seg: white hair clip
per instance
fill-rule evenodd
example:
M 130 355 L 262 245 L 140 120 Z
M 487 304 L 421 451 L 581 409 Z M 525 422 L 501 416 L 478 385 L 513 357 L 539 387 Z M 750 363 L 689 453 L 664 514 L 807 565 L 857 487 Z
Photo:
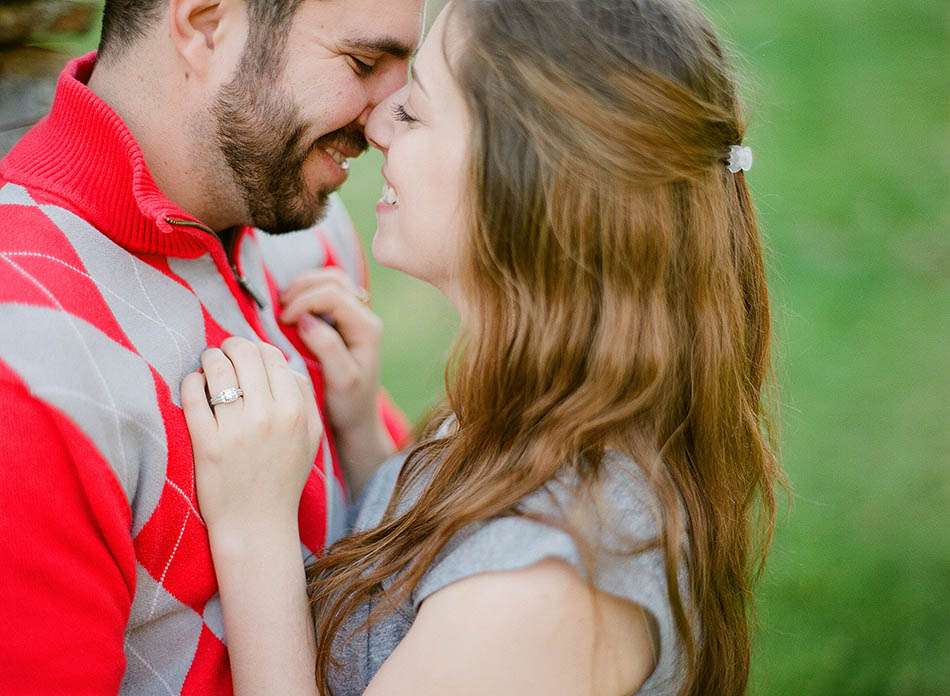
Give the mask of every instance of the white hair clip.
M 752 150 L 746 146 L 732 145 L 729 150 L 728 169 L 734 174 L 740 171 L 750 171 L 753 161 Z

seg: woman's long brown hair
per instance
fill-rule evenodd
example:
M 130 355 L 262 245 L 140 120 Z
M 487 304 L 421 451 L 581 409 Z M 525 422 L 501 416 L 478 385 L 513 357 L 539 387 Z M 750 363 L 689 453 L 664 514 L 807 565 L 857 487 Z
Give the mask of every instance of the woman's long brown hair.
M 431 420 L 408 457 L 381 525 L 339 541 L 308 571 L 318 634 L 317 683 L 325 685 L 334 637 L 357 606 L 380 595 L 381 583 L 392 576 L 381 611 L 390 611 L 409 594 L 449 540 L 467 525 L 518 512 L 517 502 L 571 468 L 586 482 L 598 479 L 607 449 L 620 449 L 647 474 L 661 505 L 660 538 L 676 629 L 686 651 L 687 694 L 742 694 L 749 676 L 751 589 L 768 547 L 775 515 L 774 486 L 779 477 L 768 415 L 770 317 L 761 243 L 745 177 L 726 169 L 729 146 L 742 143 L 744 132 L 734 81 L 716 35 L 698 8 L 683 0 L 455 0 L 450 18 L 465 46 L 452 52 L 451 66 L 471 113 L 469 226 L 465 236 L 461 276 L 468 309 L 447 376 L 446 409 Z M 433 434 L 447 411 L 457 417 L 456 431 L 441 439 Z M 416 501 L 396 509 L 408 487 L 423 491 Z M 688 567 L 688 587 L 676 582 L 680 568 Z

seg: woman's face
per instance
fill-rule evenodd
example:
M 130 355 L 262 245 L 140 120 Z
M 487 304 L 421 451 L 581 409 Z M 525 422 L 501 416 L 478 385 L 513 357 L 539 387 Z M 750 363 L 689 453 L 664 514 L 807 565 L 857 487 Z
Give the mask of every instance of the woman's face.
M 377 208 L 378 228 L 373 243 L 373 254 L 380 264 L 406 273 L 433 285 L 458 305 L 456 270 L 465 221 L 462 201 L 465 193 L 470 121 L 464 99 L 447 66 L 443 45 L 451 52 L 457 47 L 453 39 L 457 32 L 452 26 L 446 28 L 447 13 L 442 12 L 420 50 L 408 85 L 375 107 L 366 128 L 367 140 L 385 154 L 383 172 L 387 185 Z

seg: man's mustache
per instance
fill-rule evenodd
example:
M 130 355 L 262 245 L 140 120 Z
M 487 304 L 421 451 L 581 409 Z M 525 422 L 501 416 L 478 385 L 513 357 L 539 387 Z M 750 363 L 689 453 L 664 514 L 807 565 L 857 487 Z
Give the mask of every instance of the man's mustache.
M 314 142 L 313 148 L 322 147 L 332 147 L 338 151 L 346 157 L 357 157 L 368 149 L 368 143 L 362 127 L 356 124 L 351 124 L 342 128 L 322 136 Z

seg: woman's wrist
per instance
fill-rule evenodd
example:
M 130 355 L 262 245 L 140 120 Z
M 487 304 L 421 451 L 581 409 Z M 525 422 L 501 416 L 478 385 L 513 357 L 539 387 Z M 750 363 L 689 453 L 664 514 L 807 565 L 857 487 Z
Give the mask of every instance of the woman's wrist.
M 374 413 L 373 417 L 365 422 L 344 431 L 334 433 L 336 448 L 342 464 L 350 493 L 355 497 L 380 465 L 396 451 L 395 444 L 380 416 Z
M 274 514 L 257 519 L 252 517 L 230 520 L 220 520 L 208 525 L 208 534 L 215 561 L 231 559 L 235 560 L 253 557 L 259 557 L 262 550 L 271 549 L 284 543 L 299 545 L 299 528 L 296 516 Z

